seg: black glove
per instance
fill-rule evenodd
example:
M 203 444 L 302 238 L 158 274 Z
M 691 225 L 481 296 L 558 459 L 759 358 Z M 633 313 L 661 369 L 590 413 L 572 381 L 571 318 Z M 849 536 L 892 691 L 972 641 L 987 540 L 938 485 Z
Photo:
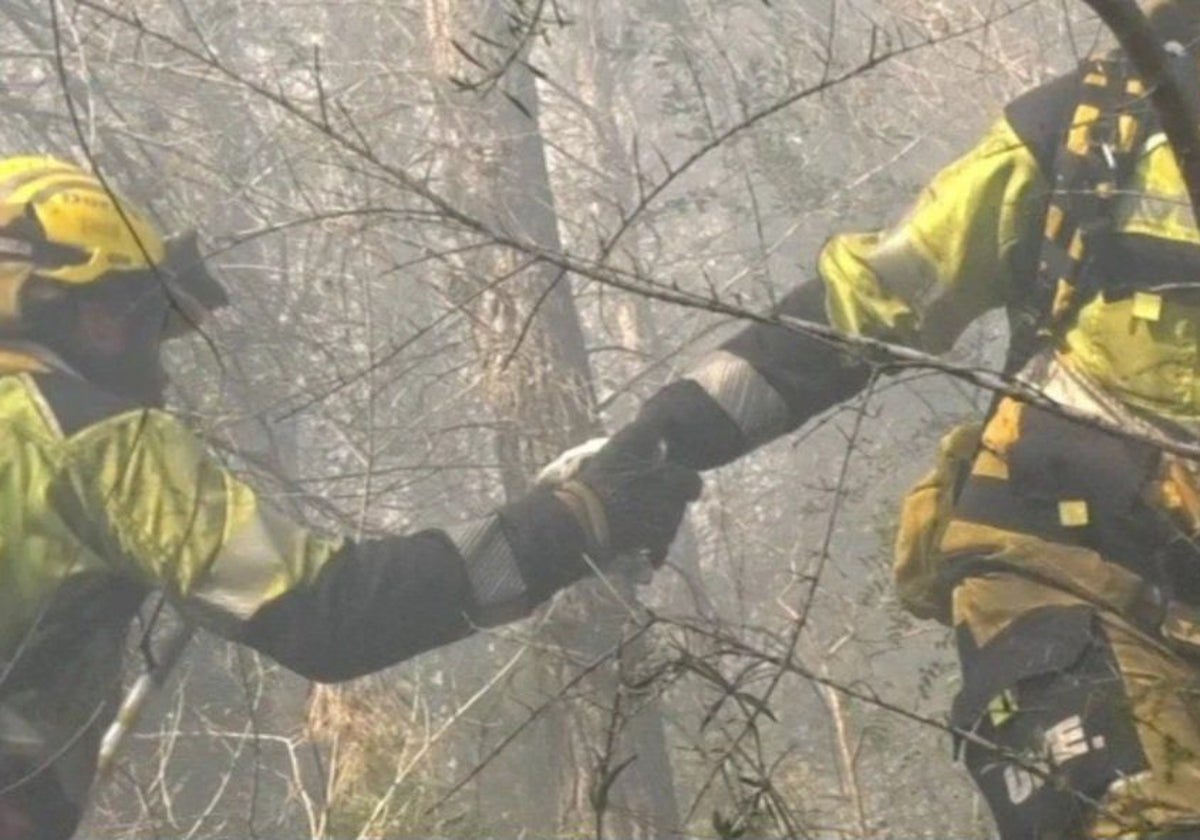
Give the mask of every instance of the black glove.
M 568 505 L 583 524 L 589 538 L 589 550 L 602 559 L 633 551 L 645 550 L 654 565 L 662 562 L 681 522 L 687 503 L 699 497 L 702 487 L 700 476 L 694 471 L 665 460 L 665 444 L 656 429 L 642 424 L 632 424 L 621 431 L 582 466 L 577 479 L 556 487 L 556 495 Z

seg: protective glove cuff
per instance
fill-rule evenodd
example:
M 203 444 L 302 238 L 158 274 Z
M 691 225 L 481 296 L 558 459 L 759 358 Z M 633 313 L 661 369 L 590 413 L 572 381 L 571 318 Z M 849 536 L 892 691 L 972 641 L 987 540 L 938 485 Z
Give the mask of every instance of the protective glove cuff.
M 591 538 L 588 528 L 581 520 L 572 503 L 578 496 L 559 493 L 540 486 L 521 499 L 502 508 L 499 512 L 507 541 L 520 568 L 521 576 L 527 588 L 530 606 L 541 602 L 556 591 L 588 574 L 591 569 L 583 557 Z

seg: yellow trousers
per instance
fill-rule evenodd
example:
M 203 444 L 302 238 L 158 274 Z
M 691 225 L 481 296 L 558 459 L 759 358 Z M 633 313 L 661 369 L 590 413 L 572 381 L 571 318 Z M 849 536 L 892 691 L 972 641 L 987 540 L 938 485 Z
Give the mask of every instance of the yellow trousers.
M 1152 631 L 1134 625 L 1116 609 L 1113 589 L 1088 592 L 1064 574 L 1062 586 L 1035 575 L 995 571 L 965 578 L 953 591 L 953 617 L 965 675 L 952 720 L 962 734 L 961 750 L 970 771 L 989 802 L 1004 839 L 1200 837 L 1200 660 L 1176 649 Z M 1108 565 L 1093 552 L 968 523 L 953 523 L 947 533 L 947 546 L 961 550 L 971 546 L 981 559 L 1017 565 L 1037 555 L 1025 568 L 1104 570 Z

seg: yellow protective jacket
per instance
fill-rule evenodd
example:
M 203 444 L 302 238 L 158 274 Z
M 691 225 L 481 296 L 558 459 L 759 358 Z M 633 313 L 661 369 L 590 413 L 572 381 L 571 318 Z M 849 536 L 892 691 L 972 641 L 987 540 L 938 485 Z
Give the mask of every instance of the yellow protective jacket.
M 938 353 L 948 350 L 969 324 L 990 309 L 1021 306 L 1037 270 L 1056 155 L 1079 96 L 1081 71 L 1034 89 L 1013 102 L 972 149 L 937 173 L 898 222 L 878 232 L 837 234 L 824 245 L 818 260 L 819 282 L 802 284 L 780 302 L 780 313 L 830 324 L 849 334 L 876 337 Z M 1135 154 L 1134 170 L 1117 199 L 1111 228 L 1091 269 L 1106 272 L 1106 281 L 1141 289 L 1163 283 L 1173 287 L 1150 294 L 1097 296 L 1081 308 L 1058 341 L 1029 363 L 1023 375 L 1058 400 L 1143 432 L 1188 436 L 1200 428 L 1200 287 L 1183 288 L 1200 276 L 1200 240 L 1177 164 L 1162 133 L 1150 133 Z M 674 458 L 703 468 L 720 464 L 784 433 L 862 389 L 870 368 L 851 354 L 795 332 L 755 324 L 741 332 L 648 402 L 642 418 L 665 428 Z M 1006 527 L 1027 528 L 1048 539 L 1086 545 L 1107 555 L 1128 553 L 1130 565 L 1146 561 L 1146 535 L 1124 527 L 1139 488 L 1130 488 L 1102 522 L 1087 498 L 1119 479 L 1135 484 L 1159 466 L 1153 460 L 1110 441 L 1083 443 L 1078 428 L 1041 418 L 1021 418 L 1019 409 L 989 425 L 985 456 L 973 465 L 981 484 L 1009 480 L 1008 449 L 1021 432 L 1035 431 L 1014 482 L 969 493 L 977 512 L 1003 508 Z
M 1071 424 L 1059 414 L 1003 398 L 984 423 L 944 437 L 939 467 L 907 498 L 904 537 L 915 550 L 898 570 L 900 599 L 913 613 L 954 624 L 963 680 L 949 719 L 957 732 L 971 735 L 963 753 L 1004 837 L 1159 837 L 1195 834 L 1197 781 L 1196 651 L 1200 649 L 1200 567 L 1194 536 L 1200 528 L 1180 512 L 1195 507 L 1195 465 L 1165 457 L 1159 444 Z M 819 253 L 819 281 L 803 284 L 780 302 L 782 313 L 935 352 L 948 350 L 967 325 L 990 309 L 1028 310 L 1050 212 L 1055 156 L 1077 102 L 1081 75 L 1074 74 L 1018 98 L 968 153 L 939 172 L 900 220 L 884 231 L 834 236 Z M 1200 310 L 1200 241 L 1179 172 L 1163 136 L 1151 134 L 1137 146 L 1133 172 L 1117 197 L 1111 227 L 1082 252 L 1113 294 L 1094 298 L 1025 364 L 1021 375 L 1054 399 L 1148 436 L 1194 439 L 1200 424 L 1200 354 L 1196 331 Z M 700 467 L 724 463 L 860 391 L 869 376 L 868 364 L 821 341 L 774 327 L 750 326 L 648 402 L 641 419 L 665 430 L 673 457 Z M 1072 728 L 1073 751 L 1062 750 L 1064 728 Z
M 830 323 L 849 334 L 883 338 L 938 353 L 948 350 L 969 323 L 988 311 L 1011 303 L 1019 274 L 1034 272 L 1050 186 L 1048 172 L 1074 88 L 1072 75 L 1029 93 L 993 125 L 973 148 L 933 177 L 898 223 L 877 232 L 836 234 L 821 250 L 818 262 L 819 285 L 806 283 L 787 296 L 777 309 L 784 314 Z M 688 440 L 702 437 L 679 411 L 672 414 L 680 451 L 702 465 L 730 460 L 754 445 L 783 433 L 856 390 L 864 382 L 862 368 L 820 343 L 771 327 L 754 326 L 742 332 L 697 365 L 684 382 L 695 383 L 724 410 L 724 418 L 701 414 L 709 428 L 739 433 L 741 441 L 692 442 L 702 452 L 688 452 Z M 1200 295 L 1179 291 L 1162 294 L 1154 306 L 1135 296 L 1113 301 L 1097 298 L 1084 307 L 1058 350 L 1061 361 L 1133 409 L 1190 425 L 1200 419 L 1200 365 L 1196 329 Z M 1132 183 L 1116 204 L 1117 269 L 1143 273 L 1161 271 L 1164 282 L 1178 278 L 1181 265 L 1200 269 L 1200 239 L 1177 165 L 1162 133 L 1151 134 L 1140 153 Z M 1034 110 L 1045 113 L 1025 116 L 1018 131 L 1012 114 Z
M 560 587 L 584 574 L 583 537 L 571 514 L 548 492 L 537 492 L 483 520 L 456 528 L 360 542 L 322 537 L 267 508 L 247 485 L 209 456 L 198 439 L 166 411 L 132 404 L 28 356 L 0 351 L 0 809 L 33 807 L 47 798 L 41 787 L 22 800 L 19 786 L 36 767 L 52 765 L 52 787 L 70 803 L 82 803 L 92 775 L 99 739 L 113 714 L 128 626 L 147 592 L 159 589 L 197 625 L 267 653 L 292 669 L 317 680 L 339 680 L 367 673 L 470 633 L 474 627 L 518 616 Z
M 938 353 L 948 349 L 966 325 L 988 310 L 1009 303 L 1017 271 L 1030 271 L 1029 255 L 1040 241 L 1049 182 L 1034 151 L 1006 118 L 993 126 L 979 145 L 935 177 L 900 224 L 882 233 L 835 236 L 822 251 L 819 268 L 827 289 L 827 310 L 832 323 L 850 333 L 888 337 Z M 1058 350 L 1061 362 L 1134 409 L 1192 426 L 1200 416 L 1196 323 L 1200 302 L 1195 292 L 1175 291 L 1149 298 L 1132 295 L 1115 301 L 1097 297 L 1083 308 Z M 1200 269 L 1200 240 L 1180 172 L 1163 134 L 1151 134 L 1139 157 L 1134 178 L 1116 204 L 1113 262 L 1124 263 L 1108 269 L 1138 274 L 1160 272 L 1164 283 L 1178 279 L 1180 264 Z

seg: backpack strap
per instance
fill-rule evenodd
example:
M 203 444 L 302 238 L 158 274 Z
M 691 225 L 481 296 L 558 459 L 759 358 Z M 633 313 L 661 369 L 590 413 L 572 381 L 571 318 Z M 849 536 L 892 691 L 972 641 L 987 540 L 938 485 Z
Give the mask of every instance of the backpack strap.
M 1021 142 L 1031 153 L 1048 183 L 1054 170 L 1055 159 L 1062 144 L 1068 118 L 1073 114 L 1086 67 L 1079 65 L 1071 71 L 1025 91 L 1007 103 L 1004 109 L 1004 117 Z
M 1062 128 L 1050 176 L 1052 187 L 1047 205 L 1037 267 L 1032 278 L 1016 289 L 1009 307 L 1011 338 L 1005 371 L 1015 375 L 1040 348 L 1074 320 L 1078 310 L 1100 291 L 1085 269 L 1098 241 L 1112 230 L 1115 198 L 1132 177 L 1138 152 L 1155 125 L 1154 113 L 1143 85 L 1118 53 L 1088 59 L 1080 66 L 1077 94 L 1070 118 Z

